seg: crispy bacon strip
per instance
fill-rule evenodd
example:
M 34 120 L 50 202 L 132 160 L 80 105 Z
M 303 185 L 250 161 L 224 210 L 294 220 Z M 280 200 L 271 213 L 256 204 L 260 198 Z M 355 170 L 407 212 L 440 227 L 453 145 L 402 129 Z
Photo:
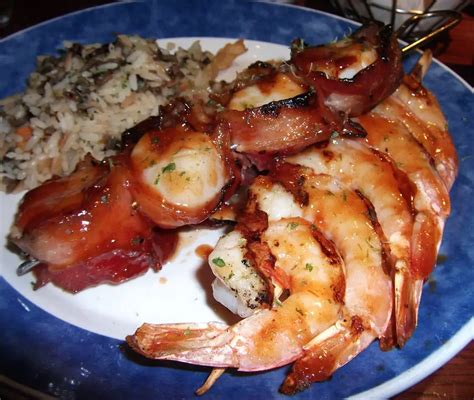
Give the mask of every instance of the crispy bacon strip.
M 328 139 L 334 131 L 340 131 L 344 128 L 341 119 L 320 102 L 315 92 L 309 92 L 290 99 L 272 102 L 261 107 L 248 109 L 243 111 L 227 110 L 220 115 L 220 129 L 229 130 L 233 147 L 238 152 L 252 156 L 259 155 L 273 156 L 277 154 L 290 154 L 298 151 L 314 143 Z
M 47 264 L 38 265 L 33 271 L 36 281 L 33 289 L 37 289 L 51 282 L 69 292 L 76 293 L 90 287 L 105 283 L 112 284 L 118 284 L 143 274 L 150 268 L 156 271 L 160 270 L 162 266 L 173 253 L 178 241 L 178 235 L 173 231 L 155 231 L 149 237 L 141 239 L 135 238 L 136 242 L 134 249 L 126 250 L 113 250 L 79 262 L 59 271 L 53 271 L 49 269 Z

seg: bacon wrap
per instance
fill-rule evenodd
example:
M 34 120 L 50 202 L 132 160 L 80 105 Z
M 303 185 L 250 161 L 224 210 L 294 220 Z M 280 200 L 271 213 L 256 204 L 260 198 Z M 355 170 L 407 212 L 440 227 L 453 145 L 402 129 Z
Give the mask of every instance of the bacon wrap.
M 151 223 L 134 209 L 133 201 L 129 188 L 129 173 L 123 162 L 123 156 L 119 156 L 99 165 L 87 161 L 70 177 L 51 181 L 29 192 L 22 202 L 15 224 L 21 235 L 12 240 L 32 257 L 42 262 L 34 271 L 38 279 L 37 288 L 52 280 L 67 291 L 76 292 L 90 286 L 104 282 L 119 282 L 130 278 L 145 271 L 150 266 L 157 268 L 160 264 L 162 251 L 157 243 L 151 242 L 153 235 L 153 228 Z
M 343 129 L 343 124 L 340 118 L 320 102 L 316 92 L 308 92 L 290 99 L 272 102 L 260 107 L 248 109 L 243 111 L 227 110 L 220 115 L 220 129 L 226 130 L 230 132 L 232 146 L 237 152 L 246 154 L 251 157 L 273 156 L 277 154 L 281 155 L 294 153 L 314 143 L 327 140 L 334 131 L 339 131 Z
M 391 33 L 391 27 L 374 23 L 370 23 L 360 28 L 349 37 L 357 46 L 369 46 L 376 49 L 377 55 L 377 60 L 349 79 L 335 79 L 327 76 L 322 70 L 326 69 L 330 66 L 344 68 L 356 62 L 356 57 L 341 56 L 337 49 L 326 45 L 305 48 L 301 51 L 293 49 L 291 60 L 296 69 L 299 76 L 321 93 L 324 98 L 325 103 L 335 111 L 343 112 L 351 116 L 357 116 L 368 111 L 396 90 L 400 83 L 403 76 L 403 67 L 401 61 L 401 53 L 395 33 Z
M 119 284 L 143 274 L 150 268 L 157 272 L 173 253 L 178 242 L 178 236 L 176 232 L 155 231 L 150 237 L 139 240 L 134 249 L 126 250 L 113 250 L 79 262 L 59 271 L 51 271 L 46 264 L 41 264 L 34 268 L 33 272 L 36 279 L 35 290 L 51 282 L 69 292 L 76 293 L 90 287 L 105 283 L 112 284 Z
M 229 151 L 225 146 L 225 139 L 218 135 L 212 137 L 206 134 L 178 126 L 149 132 L 143 136 L 132 151 L 130 159 L 130 166 L 133 176 L 131 190 L 139 206 L 139 210 L 161 228 L 170 229 L 182 226 L 201 223 L 209 217 L 230 194 L 228 193 L 235 190 L 240 178 L 233 159 Z M 226 180 L 221 186 L 217 188 L 216 193 L 204 203 L 200 202 L 194 206 L 172 202 L 173 198 L 164 196 L 154 188 L 166 168 L 161 168 L 156 176 L 155 186 L 151 184 L 142 176 L 145 170 L 152 167 L 156 160 L 163 159 L 172 159 L 173 155 L 182 150 L 192 151 L 195 143 L 201 145 L 207 143 L 211 151 L 215 151 L 218 158 L 215 169 L 208 173 L 222 174 Z M 182 182 L 175 178 L 176 192 L 192 187 L 193 183 L 184 181 L 185 177 L 183 174 Z M 195 162 L 200 162 L 198 157 Z

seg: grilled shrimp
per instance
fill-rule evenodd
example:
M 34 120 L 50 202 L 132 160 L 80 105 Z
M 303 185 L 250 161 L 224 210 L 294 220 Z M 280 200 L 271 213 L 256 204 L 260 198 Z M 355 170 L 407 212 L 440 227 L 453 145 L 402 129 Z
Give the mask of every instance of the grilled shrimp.
M 445 221 L 450 212 L 449 190 L 457 173 L 457 156 L 446 128 L 446 122 L 434 97 L 421 86 L 421 69 L 426 61 L 424 56 L 409 76 L 405 77 L 404 82 L 393 95 L 383 101 L 369 113 L 358 117 L 367 134 L 365 141 L 368 145 L 387 156 L 408 179 L 408 184 L 402 185 L 405 189 L 405 198 L 411 197 L 411 209 L 413 216 L 413 231 L 410 242 L 410 254 L 409 273 L 403 273 L 397 267 L 395 274 L 396 297 L 398 304 L 395 318 L 397 342 L 398 346 L 403 346 L 413 332 L 416 326 L 423 282 L 434 268 Z
M 327 243 L 321 244 L 313 233 L 313 229 L 307 221 L 296 219 L 283 219 L 269 224 L 264 237 L 271 248 L 278 247 L 274 255 L 280 268 L 284 270 L 290 280 L 289 297 L 271 309 L 262 309 L 251 316 L 230 327 L 220 324 L 143 325 L 134 335 L 127 338 L 130 345 L 136 350 L 149 357 L 172 360 L 217 367 L 233 367 L 243 371 L 256 371 L 269 369 L 290 363 L 302 355 L 304 345 L 337 321 L 342 307 L 342 294 L 344 290 L 344 274 L 342 262 L 333 248 L 326 249 Z M 234 260 L 218 258 L 219 262 L 223 265 Z M 221 238 L 221 244 L 216 247 L 225 246 L 226 240 Z M 300 249 L 303 245 L 305 252 L 302 258 Z M 288 229 L 292 229 L 292 234 L 288 235 Z M 228 240 L 235 239 L 229 235 Z
M 379 153 L 371 149 L 363 143 L 341 138 L 337 138 L 330 141 L 328 145 L 323 147 L 312 147 L 294 156 L 288 157 L 285 161 L 309 167 L 316 172 L 330 175 L 338 178 L 352 189 L 358 191 L 359 195 L 370 202 L 375 212 L 373 216 L 380 224 L 385 243 L 387 243 L 394 284 L 394 306 L 395 328 L 398 333 L 397 337 L 405 337 L 405 332 L 413 330 L 416 324 L 416 316 L 410 315 L 410 309 L 406 310 L 407 297 L 411 290 L 410 283 L 411 244 L 413 232 L 413 222 L 410 203 L 410 193 L 404 195 L 402 188 L 405 182 L 401 182 L 400 173 L 396 172 L 396 167 Z M 390 330 L 384 339 L 384 347 L 390 347 L 396 339 L 391 337 Z
M 431 54 L 428 50 L 422 56 L 409 75 L 405 76 L 401 84 L 393 94 L 377 107 L 376 111 L 390 119 L 395 118 L 400 120 L 426 150 L 434 161 L 437 171 L 444 182 L 448 190 L 452 187 L 457 174 L 458 162 L 456 151 L 450 135 L 447 129 L 447 122 L 434 95 L 422 85 L 421 80 L 431 61 Z
M 249 317 L 230 327 L 215 324 L 143 325 L 134 335 L 127 338 L 128 343 L 137 351 L 150 358 L 165 359 L 216 367 L 232 367 L 244 371 L 255 371 L 273 368 L 296 361 L 295 367 L 282 388 L 285 393 L 293 393 L 304 388 L 314 381 L 328 378 L 337 368 L 350 360 L 376 338 L 382 336 L 390 319 L 392 303 L 391 278 L 384 270 L 384 259 L 381 241 L 370 219 L 366 203 L 355 193 L 327 175 L 316 175 L 310 170 L 287 164 L 277 169 L 271 177 L 258 177 L 250 188 L 249 213 L 264 213 L 269 221 L 258 229 L 239 223 L 234 231 L 219 241 L 209 260 L 214 269 L 243 264 L 264 275 L 270 275 L 274 286 L 289 290 L 289 295 L 284 301 L 280 294 L 267 309 L 261 308 Z M 255 247 L 268 249 L 273 259 L 274 274 L 266 274 L 260 264 L 261 257 L 255 256 Z M 272 199 L 277 199 L 276 193 L 285 193 L 293 205 L 282 214 Z M 234 248 L 245 244 L 247 250 L 228 258 L 228 243 L 235 240 Z M 284 187 L 291 181 L 303 182 L 296 193 L 292 187 Z M 259 245 L 254 247 L 242 242 L 243 237 Z M 248 263 L 247 258 L 253 259 L 254 263 Z

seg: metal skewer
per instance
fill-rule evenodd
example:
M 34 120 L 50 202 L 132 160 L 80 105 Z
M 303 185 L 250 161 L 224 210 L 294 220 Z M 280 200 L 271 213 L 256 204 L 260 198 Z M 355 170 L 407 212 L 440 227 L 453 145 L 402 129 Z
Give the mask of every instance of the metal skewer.
M 31 260 L 27 260 L 20 264 L 17 269 L 16 272 L 18 276 L 21 276 L 29 272 L 36 266 L 41 263 L 39 260 L 33 259 L 29 259 Z
M 443 17 L 449 19 L 437 28 L 405 46 L 401 50 L 404 55 L 416 49 L 422 45 L 427 43 L 443 32 L 452 28 L 458 24 L 461 20 L 462 16 L 459 12 L 450 10 L 445 10 L 441 11 L 436 11 L 415 15 L 403 23 L 397 30 L 398 37 L 402 37 L 410 34 L 420 21 L 426 19 Z

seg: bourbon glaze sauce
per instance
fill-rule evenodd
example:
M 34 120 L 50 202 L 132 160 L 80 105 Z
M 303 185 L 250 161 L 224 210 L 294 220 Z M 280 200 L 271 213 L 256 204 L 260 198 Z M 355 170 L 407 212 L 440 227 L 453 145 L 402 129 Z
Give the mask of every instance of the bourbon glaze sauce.
M 204 260 L 207 260 L 210 254 L 213 250 L 213 247 L 207 244 L 201 244 L 203 245 L 199 245 L 195 250 L 195 254 L 200 258 Z

